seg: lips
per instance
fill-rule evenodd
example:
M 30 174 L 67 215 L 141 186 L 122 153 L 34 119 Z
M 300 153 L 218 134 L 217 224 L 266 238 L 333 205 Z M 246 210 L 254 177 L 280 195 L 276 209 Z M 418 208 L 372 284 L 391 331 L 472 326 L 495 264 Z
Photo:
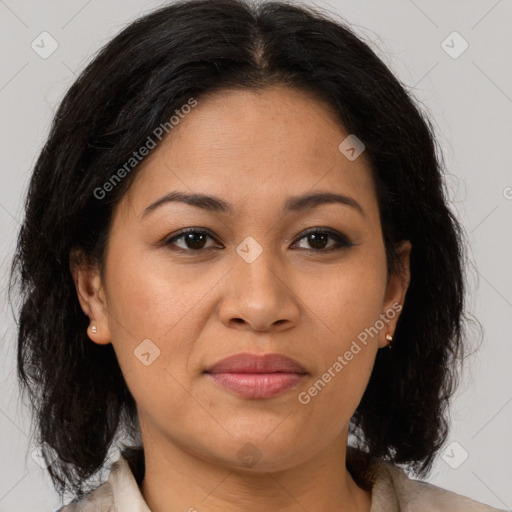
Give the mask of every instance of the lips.
M 279 354 L 254 355 L 247 353 L 241 353 L 221 360 L 204 372 L 220 387 L 244 398 L 259 399 L 270 398 L 287 390 L 296 387 L 307 374 L 306 370 L 295 360 Z
M 246 353 L 240 353 L 221 360 L 208 369 L 207 373 L 213 374 L 224 373 L 263 373 L 267 374 L 272 373 L 284 373 L 307 374 L 306 370 L 295 360 L 279 354 L 273 354 L 257 355 Z

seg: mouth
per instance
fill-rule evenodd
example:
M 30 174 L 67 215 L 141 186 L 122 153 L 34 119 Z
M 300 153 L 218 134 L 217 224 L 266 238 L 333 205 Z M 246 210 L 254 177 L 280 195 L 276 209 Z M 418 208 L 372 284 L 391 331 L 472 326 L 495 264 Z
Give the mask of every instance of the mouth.
M 241 353 L 221 360 L 203 372 L 218 385 L 224 389 L 246 398 L 261 399 L 273 397 L 289 389 L 296 387 L 309 373 L 295 360 L 279 354 L 272 354 L 260 355 L 245 353 Z

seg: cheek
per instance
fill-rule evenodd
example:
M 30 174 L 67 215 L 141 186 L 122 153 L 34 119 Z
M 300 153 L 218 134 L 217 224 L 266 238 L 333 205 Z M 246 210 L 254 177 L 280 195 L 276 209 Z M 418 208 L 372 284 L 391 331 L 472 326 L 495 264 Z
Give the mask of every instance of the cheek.
M 382 304 L 385 293 L 386 275 L 385 256 L 376 249 L 371 256 L 362 257 L 359 253 L 351 259 L 347 258 L 339 268 L 327 270 L 323 278 L 316 276 L 314 284 L 309 273 L 300 285 L 303 294 L 301 298 L 310 310 L 309 317 L 313 323 L 314 344 L 321 349 L 316 353 L 321 363 L 314 381 L 321 379 L 309 395 L 313 408 L 320 408 L 335 417 L 342 411 L 353 411 L 357 406 L 370 377 L 377 349 L 377 333 L 376 326 L 382 312 Z M 327 412 L 332 403 L 337 404 L 333 411 Z
M 126 383 L 137 405 L 139 414 L 153 422 L 161 421 L 162 427 L 177 416 L 186 418 L 191 398 L 187 390 L 189 357 L 193 349 L 193 341 L 200 335 L 201 323 L 197 317 L 197 306 L 204 294 L 204 290 L 197 290 L 192 283 L 186 284 L 179 275 L 163 275 L 160 265 L 152 265 L 126 252 L 111 269 L 110 280 L 109 312 L 113 346 Z M 191 321 L 193 311 L 197 321 Z M 179 434 L 185 436 L 186 432 Z
M 193 348 L 193 343 L 200 335 L 202 327 L 200 308 L 206 289 L 213 287 L 215 280 L 211 283 L 187 280 L 185 275 L 175 272 L 170 274 L 166 266 L 127 247 L 117 248 L 116 258 L 107 264 L 108 288 L 109 323 L 115 352 L 128 384 L 134 396 L 148 392 L 148 397 L 140 396 L 143 401 L 161 395 L 170 389 L 179 390 L 178 382 L 185 382 L 187 378 L 187 363 Z
M 381 297 L 379 292 L 380 282 L 377 275 L 372 277 L 366 273 L 364 282 L 360 279 L 351 279 L 347 276 L 337 280 L 322 294 L 317 297 L 317 302 L 310 302 L 316 306 L 313 317 L 316 317 L 314 329 L 315 356 L 319 362 L 317 371 L 308 384 L 297 397 L 299 408 L 303 408 L 303 429 L 314 431 L 318 418 L 322 416 L 323 433 L 326 438 L 330 438 L 338 434 L 340 429 L 348 423 L 363 395 L 370 378 L 378 348 L 377 337 L 371 327 L 375 325 L 380 313 Z
M 355 338 L 362 332 L 374 325 L 382 311 L 382 305 L 385 293 L 386 271 L 384 259 L 377 254 L 372 258 L 367 257 L 362 258 L 357 255 L 345 261 L 336 268 L 327 269 L 321 274 L 305 274 L 299 284 L 301 299 L 311 312 L 313 322 L 316 322 L 315 330 L 324 337 L 339 340 L 333 344 L 340 350 L 343 343 Z
M 119 257 L 113 258 L 108 268 L 109 312 L 114 321 L 114 330 L 119 322 L 134 338 L 153 337 L 157 340 L 168 339 L 182 321 L 202 300 L 207 290 L 215 285 L 216 279 L 206 280 L 191 279 L 190 273 L 171 270 L 164 256 L 140 252 L 124 246 L 116 251 Z

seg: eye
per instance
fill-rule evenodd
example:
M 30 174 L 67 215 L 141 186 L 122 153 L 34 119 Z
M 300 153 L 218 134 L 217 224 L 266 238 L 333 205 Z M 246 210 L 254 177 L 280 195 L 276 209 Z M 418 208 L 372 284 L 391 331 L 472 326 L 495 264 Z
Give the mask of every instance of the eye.
M 176 235 L 166 240 L 164 245 L 175 245 L 175 242 L 182 239 L 184 246 L 177 246 L 177 248 L 185 251 L 189 250 L 198 252 L 205 249 L 205 244 L 208 238 L 213 238 L 208 231 L 192 228 L 187 228 Z M 207 250 L 212 247 L 206 247 Z
M 313 248 L 299 247 L 299 248 L 316 252 L 329 252 L 351 247 L 356 244 L 351 243 L 347 237 L 329 228 L 311 228 L 303 234 L 293 245 L 297 245 L 300 241 L 304 240 Z M 207 231 L 203 229 L 193 228 L 188 228 L 175 235 L 165 241 L 163 245 L 170 246 L 174 246 L 179 250 L 186 252 L 200 252 L 204 250 L 214 248 L 214 246 L 207 247 L 208 238 L 213 239 L 215 238 Z M 328 245 L 329 239 L 334 240 L 335 244 Z M 179 240 L 183 245 L 176 245 Z
M 312 228 L 300 237 L 298 241 L 305 240 L 312 247 L 311 251 L 318 252 L 328 252 L 335 251 L 354 246 L 347 237 L 329 228 Z M 333 239 L 335 241 L 334 245 L 325 247 L 329 239 Z

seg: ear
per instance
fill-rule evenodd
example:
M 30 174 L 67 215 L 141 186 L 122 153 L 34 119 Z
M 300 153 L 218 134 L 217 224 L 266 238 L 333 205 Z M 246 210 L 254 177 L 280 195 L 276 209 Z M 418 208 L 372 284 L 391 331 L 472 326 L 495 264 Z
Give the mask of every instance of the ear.
M 111 334 L 108 321 L 108 310 L 105 295 L 104 286 L 102 282 L 99 269 L 97 265 L 91 263 L 81 250 L 71 250 L 70 261 L 70 268 L 77 293 L 78 299 L 84 314 L 89 317 L 90 324 L 87 330 L 87 334 L 92 341 L 98 344 L 105 345 L 111 342 Z M 93 326 L 96 326 L 96 332 L 93 332 Z
M 410 281 L 410 254 L 412 247 L 410 241 L 404 240 L 399 243 L 396 250 L 399 256 L 399 273 L 389 275 L 383 306 L 381 318 L 386 318 L 385 323 L 386 326 L 379 331 L 379 349 L 386 346 L 390 343 L 386 338 L 386 334 L 394 335 L 399 317 L 403 308 L 406 294 Z

